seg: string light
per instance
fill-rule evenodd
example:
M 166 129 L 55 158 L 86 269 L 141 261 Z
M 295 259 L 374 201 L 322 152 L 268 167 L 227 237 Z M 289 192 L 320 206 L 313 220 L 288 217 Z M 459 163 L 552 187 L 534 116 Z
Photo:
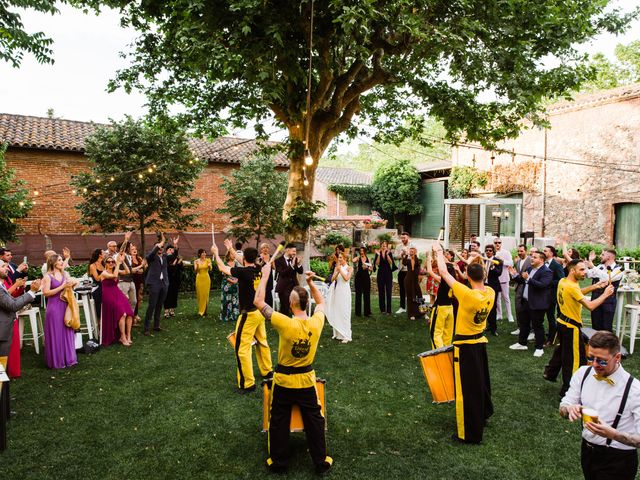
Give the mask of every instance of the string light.
M 142 173 L 139 173 L 138 176 L 139 179 L 143 179 L 143 177 Z
M 83 193 L 87 193 L 88 192 L 87 188 L 83 188 Z
M 153 169 L 154 168 L 150 167 L 146 170 L 150 173 L 153 173 Z
M 34 196 L 38 196 L 39 195 L 39 191 L 38 190 L 34 190 Z
M 74 188 L 72 191 L 73 196 L 74 195 L 78 194 L 77 193 L 77 192 Z
M 309 135 L 311 119 L 311 93 L 312 73 L 313 39 L 314 17 L 314 0 L 311 0 L 310 26 L 309 37 L 309 62 L 308 73 L 307 96 L 307 100 L 305 116 L 306 123 L 305 140 L 304 145 L 305 143 L 304 161 L 305 165 L 309 166 L 313 165 L 313 159 L 309 147 Z M 308 180 L 305 175 L 304 185 L 308 186 Z
M 96 177 L 95 181 L 97 184 L 101 183 L 101 179 L 97 178 Z
M 20 207 L 23 207 L 25 205 L 23 201 L 20 201 L 19 204 Z
M 110 178 L 111 183 L 112 182 L 116 179 L 112 176 Z

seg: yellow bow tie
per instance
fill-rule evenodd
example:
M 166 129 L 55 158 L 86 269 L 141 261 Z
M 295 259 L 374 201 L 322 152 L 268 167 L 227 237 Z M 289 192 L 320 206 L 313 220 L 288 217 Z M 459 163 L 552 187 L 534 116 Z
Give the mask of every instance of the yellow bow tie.
M 613 386 L 616 383 L 611 378 L 604 376 L 596 374 L 593 375 L 593 376 L 596 380 L 600 381 L 604 381 Z

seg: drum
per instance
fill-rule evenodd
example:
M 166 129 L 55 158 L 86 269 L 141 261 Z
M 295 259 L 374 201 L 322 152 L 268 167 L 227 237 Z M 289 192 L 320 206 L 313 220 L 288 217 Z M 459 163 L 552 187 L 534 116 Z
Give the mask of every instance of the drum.
M 269 426 L 270 404 L 270 391 L 272 383 L 271 379 L 262 381 L 263 393 L 263 432 L 267 431 Z M 294 404 L 291 411 L 290 432 L 304 432 L 304 426 L 299 406 Z M 316 390 L 320 402 L 322 414 L 325 418 L 325 431 L 327 428 L 327 419 L 325 403 L 325 399 L 326 381 L 322 379 L 316 378 Z
M 236 343 L 236 335 L 235 331 L 233 331 L 226 337 L 230 345 L 235 349 Z M 255 343 L 257 343 L 255 339 L 254 339 L 251 344 L 252 346 L 257 344 Z
M 451 402 L 455 400 L 455 389 L 453 363 L 453 346 L 449 345 L 440 348 L 422 353 L 418 355 L 428 386 L 432 396 L 433 403 L 437 404 Z

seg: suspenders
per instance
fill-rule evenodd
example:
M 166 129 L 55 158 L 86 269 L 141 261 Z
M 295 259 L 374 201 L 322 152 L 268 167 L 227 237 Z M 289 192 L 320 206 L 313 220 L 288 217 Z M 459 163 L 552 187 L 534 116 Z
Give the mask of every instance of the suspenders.
M 634 378 L 634 377 L 630 375 L 625 387 L 619 408 L 613 423 L 611 424 L 612 428 L 616 429 L 618 425 L 626 405 L 629 394 Z M 586 370 L 581 383 L 581 390 L 592 369 L 590 365 Z M 612 439 L 607 439 L 606 446 L 608 447 L 612 444 Z

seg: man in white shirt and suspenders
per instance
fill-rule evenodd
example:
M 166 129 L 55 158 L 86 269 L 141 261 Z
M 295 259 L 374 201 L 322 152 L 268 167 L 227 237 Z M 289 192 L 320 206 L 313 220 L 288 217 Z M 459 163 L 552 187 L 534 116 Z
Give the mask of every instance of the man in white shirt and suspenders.
M 640 444 L 640 382 L 625 371 L 620 362 L 621 358 L 619 339 L 612 332 L 601 331 L 594 334 L 589 342 L 589 363 L 579 368 L 572 377 L 569 389 L 560 403 L 560 414 L 572 421 L 583 419 L 581 458 L 582 469 L 585 480 L 635 480 L 638 467 L 637 449 Z

